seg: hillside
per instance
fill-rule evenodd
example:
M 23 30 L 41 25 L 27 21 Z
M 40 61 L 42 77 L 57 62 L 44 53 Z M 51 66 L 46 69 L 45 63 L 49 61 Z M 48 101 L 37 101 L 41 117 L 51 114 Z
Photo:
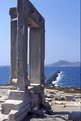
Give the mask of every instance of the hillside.
M 71 62 L 63 60 L 60 60 L 60 61 L 47 65 L 49 67 L 77 67 L 81 66 L 81 63 L 79 62 Z
M 45 65 L 48 67 L 81 67 L 81 62 L 77 61 L 79 62 L 71 62 L 63 60 L 61 60 L 59 61 L 51 64 Z M 10 65 L 6 65 L 4 66 L 0 66 L 0 68 L 10 68 Z

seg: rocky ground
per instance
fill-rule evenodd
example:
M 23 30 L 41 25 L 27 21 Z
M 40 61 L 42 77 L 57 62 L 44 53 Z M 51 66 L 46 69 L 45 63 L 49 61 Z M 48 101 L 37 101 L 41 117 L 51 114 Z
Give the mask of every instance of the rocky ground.
M 49 103 L 51 107 L 50 109 L 52 110 L 42 108 L 36 111 L 34 111 L 34 113 L 29 114 L 29 118 L 28 116 L 24 121 L 81 121 L 81 94 L 79 93 L 66 93 L 62 90 L 60 91 L 56 89 L 45 89 L 45 92 L 46 102 L 50 102 Z M 6 87 L 0 86 L 0 107 L 1 105 L 8 97 L 8 93 L 7 93 L 9 88 L 8 86 Z M 1 115 L 1 111 L 0 113 L 0 121 L 2 121 L 1 118 L 1 116 L 5 118 L 4 119 L 6 119 L 6 116 L 5 115 Z M 7 120 L 3 120 L 5 121 Z
M 46 110 L 48 109 L 45 110 L 43 109 L 36 112 L 36 116 L 35 114 L 29 117 L 29 119 L 24 120 L 27 121 L 27 120 L 30 121 L 81 121 L 81 94 L 79 93 L 71 93 L 71 91 L 68 92 L 70 93 L 65 93 L 65 92 L 61 90 L 61 91 L 54 89 L 56 90 L 52 89 L 45 89 L 45 92 L 46 102 L 50 102 L 49 103 L 51 107 L 51 111 Z

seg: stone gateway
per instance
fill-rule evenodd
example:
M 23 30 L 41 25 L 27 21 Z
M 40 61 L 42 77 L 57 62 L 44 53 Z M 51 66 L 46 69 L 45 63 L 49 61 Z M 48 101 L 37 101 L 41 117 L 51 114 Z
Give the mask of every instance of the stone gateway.
M 10 88 L 8 98 L 2 105 L 2 113 L 8 115 L 8 120 L 11 121 L 21 121 L 27 116 L 28 112 L 30 112 L 35 108 L 39 108 L 41 103 L 43 105 L 45 101 L 44 96 L 44 86 L 43 88 L 44 80 L 44 68 L 45 50 L 45 21 L 44 19 L 34 6 L 32 4 L 29 0 L 17 0 L 17 7 L 12 8 L 11 7 L 9 12 L 10 16 L 11 32 L 11 62 L 10 81 L 10 85 L 14 86 L 13 87 L 12 91 Z M 28 66 L 27 61 L 29 57 L 29 67 Z M 29 55 L 28 52 L 28 47 L 29 49 Z M 28 43 L 29 40 L 29 45 Z M 29 29 L 29 33 L 28 31 Z

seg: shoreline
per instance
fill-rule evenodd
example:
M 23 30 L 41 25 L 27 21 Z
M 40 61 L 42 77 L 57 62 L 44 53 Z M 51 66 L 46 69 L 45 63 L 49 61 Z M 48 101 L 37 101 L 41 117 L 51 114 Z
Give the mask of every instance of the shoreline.
M 67 93 L 81 93 L 81 88 L 68 87 L 64 87 L 56 86 L 52 86 L 52 87 L 45 85 L 44 87 L 47 89 L 58 90 L 59 91 L 63 91 Z
M 50 89 L 54 90 L 63 91 L 67 93 L 81 93 L 81 88 L 70 87 L 66 87 L 54 86 L 50 86 L 44 85 L 45 90 L 46 89 Z M 4 88 L 8 89 L 9 87 L 9 89 L 14 87 L 9 84 L 0 84 L 0 89 L 6 89 Z

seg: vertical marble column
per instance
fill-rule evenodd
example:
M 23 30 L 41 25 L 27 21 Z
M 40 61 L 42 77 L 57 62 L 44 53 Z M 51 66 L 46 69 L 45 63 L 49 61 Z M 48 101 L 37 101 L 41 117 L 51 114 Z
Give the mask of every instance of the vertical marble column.
M 41 82 L 43 85 L 45 82 L 45 76 L 44 71 L 44 67 L 45 53 L 45 20 L 42 21 L 41 32 L 41 46 L 40 44 L 41 48 L 41 79 L 42 77 Z
M 10 76 L 10 81 L 11 85 L 13 82 L 12 81 L 13 79 L 17 79 L 17 62 L 16 64 L 17 56 L 17 20 L 14 20 L 13 16 L 11 14 L 11 63 Z
M 26 82 L 28 81 L 27 78 L 27 32 L 28 34 L 27 29 L 27 16 L 25 12 L 26 10 L 25 9 L 25 5 L 24 0 L 18 0 L 17 3 L 17 8 L 18 6 L 17 11 L 17 15 L 18 19 L 17 24 L 17 74 L 18 78 L 17 76 L 18 80 L 17 85 L 19 90 L 25 90 Z
M 31 83 L 35 83 L 40 84 L 44 83 L 44 57 L 45 49 L 44 51 L 45 47 L 44 48 L 45 44 L 45 40 L 44 33 L 44 28 L 42 27 L 40 28 L 32 28 L 30 29 L 30 33 L 29 48 L 29 78 L 31 82 Z

